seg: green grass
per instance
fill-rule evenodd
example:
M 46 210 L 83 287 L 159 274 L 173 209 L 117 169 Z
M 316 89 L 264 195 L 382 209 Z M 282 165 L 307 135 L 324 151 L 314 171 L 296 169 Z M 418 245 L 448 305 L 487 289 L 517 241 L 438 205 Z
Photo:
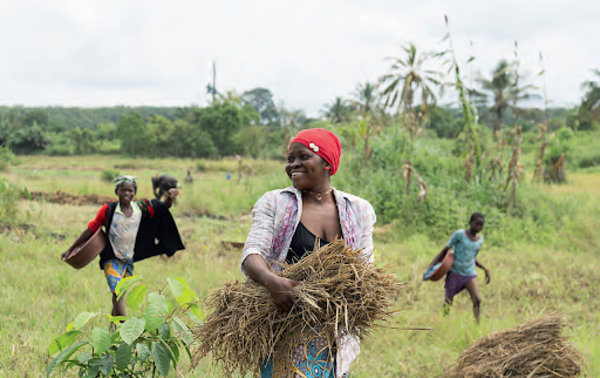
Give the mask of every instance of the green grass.
M 600 183 L 600 173 L 581 173 L 570 175 L 570 184 L 553 187 L 539 186 L 539 191 L 551 197 L 564 198 L 576 196 L 576 206 L 589 205 L 562 226 L 588 241 L 569 247 L 564 243 L 553 247 L 554 237 L 536 242 L 516 240 L 499 245 L 485 245 L 480 255 L 481 261 L 492 269 L 492 284 L 480 286 L 482 300 L 482 321 L 478 327 L 474 322 L 467 294 L 458 295 L 449 317 L 442 317 L 443 283 L 421 283 L 419 277 L 435 253 L 441 249 L 443 243 L 418 234 L 400 240 L 396 231 L 403 225 L 398 222 L 392 226 L 379 225 L 375 233 L 376 257 L 379 264 L 393 263 L 392 271 L 404 282 L 413 281 L 398 297 L 397 306 L 404 309 L 393 325 L 399 327 L 428 327 L 430 332 L 395 329 L 378 331 L 362 345 L 359 360 L 353 364 L 352 377 L 434 377 L 453 361 L 471 342 L 491 332 L 507 328 L 553 311 L 564 313 L 574 327 L 567 332 L 589 362 L 587 377 L 600 377 L 600 292 L 599 255 L 595 229 L 587 229 L 599 201 L 597 188 Z M 23 228 L 0 231 L 0 264 L 3 268 L 0 278 L 0 377 L 43 377 L 48 359 L 47 348 L 54 336 L 60 335 L 78 313 L 85 311 L 110 312 L 110 294 L 96 261 L 79 272 L 59 261 L 60 255 L 86 226 L 97 210 L 96 206 L 72 206 L 19 200 L 20 223 L 30 227 L 23 238 Z M 184 277 L 201 297 L 228 279 L 244 279 L 239 270 L 241 251 L 224 248 L 220 241 L 244 241 L 251 224 L 250 209 L 253 203 L 266 189 L 287 185 L 279 163 L 262 163 L 269 168 L 253 178 L 252 187 L 223 177 L 232 162 L 211 162 L 211 170 L 195 173 L 196 181 L 193 186 L 184 186 L 178 204 L 173 210 L 187 249 L 169 260 L 156 258 L 137 263 L 135 270 L 151 287 L 163 286 L 166 277 Z M 112 194 L 112 184 L 101 182 L 98 158 L 21 158 L 21 163 L 6 175 L 11 182 L 38 191 L 62 190 L 77 194 L 93 193 Z M 150 177 L 157 171 L 152 167 L 164 165 L 160 173 L 179 172 L 182 178 L 186 167 L 194 165 L 188 160 L 139 160 L 102 157 L 102 165 L 138 164 L 126 172 L 141 176 L 139 196 L 150 196 Z M 210 361 L 204 361 L 194 373 L 189 373 L 186 359 L 170 377 L 220 377 L 218 370 L 210 372 Z M 63 166 L 70 169 L 47 169 Z M 100 323 L 96 318 L 90 326 Z

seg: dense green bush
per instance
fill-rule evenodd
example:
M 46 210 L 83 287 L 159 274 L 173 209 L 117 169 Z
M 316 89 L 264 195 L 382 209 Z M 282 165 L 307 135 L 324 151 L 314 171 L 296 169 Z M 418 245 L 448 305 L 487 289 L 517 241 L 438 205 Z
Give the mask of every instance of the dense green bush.
M 0 146 L 0 172 L 5 172 L 7 171 L 10 164 L 16 161 L 16 157 L 8 147 L 4 146 Z
M 538 188 L 523 181 L 518 185 L 515 205 L 510 212 L 508 194 L 504 191 L 505 173 L 495 181 L 490 180 L 490 172 L 484 169 L 468 184 L 464 178 L 464 159 L 452 152 L 453 141 L 437 139 L 416 139 L 412 144 L 411 163 L 427 185 L 427 196 L 421 203 L 418 187 L 413 177 L 408 196 L 402 167 L 405 163 L 408 136 L 401 126 L 384 130 L 382 134 L 371 138 L 372 155 L 365 165 L 361 149 L 345 149 L 341 167 L 332 184 L 337 188 L 365 198 L 374 206 L 378 219 L 378 225 L 393 222 L 397 237 L 403 238 L 418 234 L 424 234 L 441 241 L 446 239 L 455 229 L 467 227 L 471 212 L 483 212 L 486 216 L 486 240 L 493 245 L 512 243 L 516 240 L 540 243 L 561 242 L 567 243 L 567 239 L 561 240 L 561 235 L 579 235 L 583 241 L 590 238 L 575 226 L 578 218 L 589 222 L 594 209 L 587 208 L 586 213 L 579 210 L 586 207 L 586 199 L 575 197 L 561 199 L 540 193 Z M 506 168 L 509 154 L 505 153 L 503 163 Z M 563 140 L 569 138 L 562 134 Z M 560 147 L 565 148 L 565 142 Z
M 106 169 L 101 172 L 101 180 L 107 182 L 113 182 L 115 178 L 119 175 L 119 171 L 112 169 Z
M 16 202 L 20 195 L 21 191 L 17 189 L 14 185 L 4 178 L 0 177 L 0 226 L 14 221 L 17 213 L 17 209 Z

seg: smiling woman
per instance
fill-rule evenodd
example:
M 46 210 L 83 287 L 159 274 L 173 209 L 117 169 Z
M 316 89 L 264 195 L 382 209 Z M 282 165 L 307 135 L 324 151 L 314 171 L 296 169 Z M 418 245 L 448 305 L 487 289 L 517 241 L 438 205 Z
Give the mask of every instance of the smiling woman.
M 376 218 L 372 206 L 364 199 L 336 190 L 330 186 L 330 177 L 338 171 L 341 154 L 341 142 L 332 132 L 322 129 L 302 130 L 290 143 L 285 170 L 292 183 L 292 187 L 268 192 L 259 199 L 253 208 L 253 224 L 245 244 L 241 267 L 242 272 L 249 278 L 264 286 L 270 293 L 279 310 L 287 313 L 294 305 L 293 289 L 299 282 L 278 276 L 282 261 L 293 264 L 312 251 L 316 244 L 322 246 L 341 238 L 350 248 L 362 250 L 364 259 L 374 263 L 372 233 Z M 275 378 L 301 376 L 308 377 L 346 377 L 351 363 L 359 353 L 359 340 L 341 337 L 338 344 L 330 348 L 325 337 L 319 334 L 318 326 L 313 330 L 294 333 L 291 337 L 291 345 L 282 346 L 266 361 L 261 361 L 261 373 L 263 378 Z

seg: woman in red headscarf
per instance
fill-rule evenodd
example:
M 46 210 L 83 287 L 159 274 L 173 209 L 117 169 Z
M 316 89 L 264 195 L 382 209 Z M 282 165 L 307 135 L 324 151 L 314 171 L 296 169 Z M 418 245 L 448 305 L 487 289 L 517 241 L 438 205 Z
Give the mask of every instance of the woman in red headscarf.
M 300 282 L 277 276 L 281 262 L 294 263 L 313 250 L 316 242 L 322 246 L 341 238 L 353 249 L 362 249 L 364 258 L 373 263 L 373 251 L 372 232 L 376 218 L 373 208 L 366 200 L 337 190 L 330 186 L 330 179 L 338 170 L 341 154 L 341 144 L 336 135 L 326 129 L 308 129 L 300 132 L 290 143 L 285 171 L 292 183 L 292 187 L 267 192 L 256 203 L 253 210 L 253 223 L 244 248 L 241 270 L 249 278 L 264 286 L 271 294 L 274 302 L 280 311 L 287 312 L 294 306 L 293 287 Z M 328 347 L 326 338 L 319 335 L 318 330 L 311 330 L 293 335 L 292 351 L 279 350 L 267 361 L 262 361 L 261 378 L 290 378 L 298 376 L 305 377 L 339 378 L 347 376 L 350 364 L 359 353 L 359 340 L 347 336 L 339 338 L 333 351 Z

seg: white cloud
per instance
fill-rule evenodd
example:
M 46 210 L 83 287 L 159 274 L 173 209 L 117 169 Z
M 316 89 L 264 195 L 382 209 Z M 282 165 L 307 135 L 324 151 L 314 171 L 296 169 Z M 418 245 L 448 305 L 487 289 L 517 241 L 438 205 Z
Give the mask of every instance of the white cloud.
M 518 40 L 521 66 L 533 78 L 539 70 L 538 53 L 543 50 L 547 72 L 548 92 L 555 104 L 576 104 L 581 97 L 580 84 L 590 77 L 590 69 L 600 66 L 600 36 L 593 32 L 600 17 L 600 4 L 590 0 L 567 1 L 506 1 L 426 0 L 418 2 L 383 0 L 311 0 L 215 1 L 173 0 L 169 2 L 131 0 L 126 2 L 57 0 L 26 0 L 4 4 L 0 19 L 0 103 L 4 104 L 93 106 L 124 104 L 182 105 L 206 102 L 205 87 L 210 78 L 211 61 L 217 60 L 217 88 L 242 91 L 258 86 L 270 87 L 278 100 L 293 108 L 303 108 L 313 115 L 336 96 L 348 96 L 358 83 L 375 79 L 385 73 L 389 64 L 383 58 L 398 54 L 402 43 L 413 42 L 422 50 L 438 49 L 445 32 L 443 15 L 448 13 L 457 53 L 462 60 L 473 54 L 477 58 L 467 70 L 487 74 L 501 58 L 513 58 L 513 40 Z

